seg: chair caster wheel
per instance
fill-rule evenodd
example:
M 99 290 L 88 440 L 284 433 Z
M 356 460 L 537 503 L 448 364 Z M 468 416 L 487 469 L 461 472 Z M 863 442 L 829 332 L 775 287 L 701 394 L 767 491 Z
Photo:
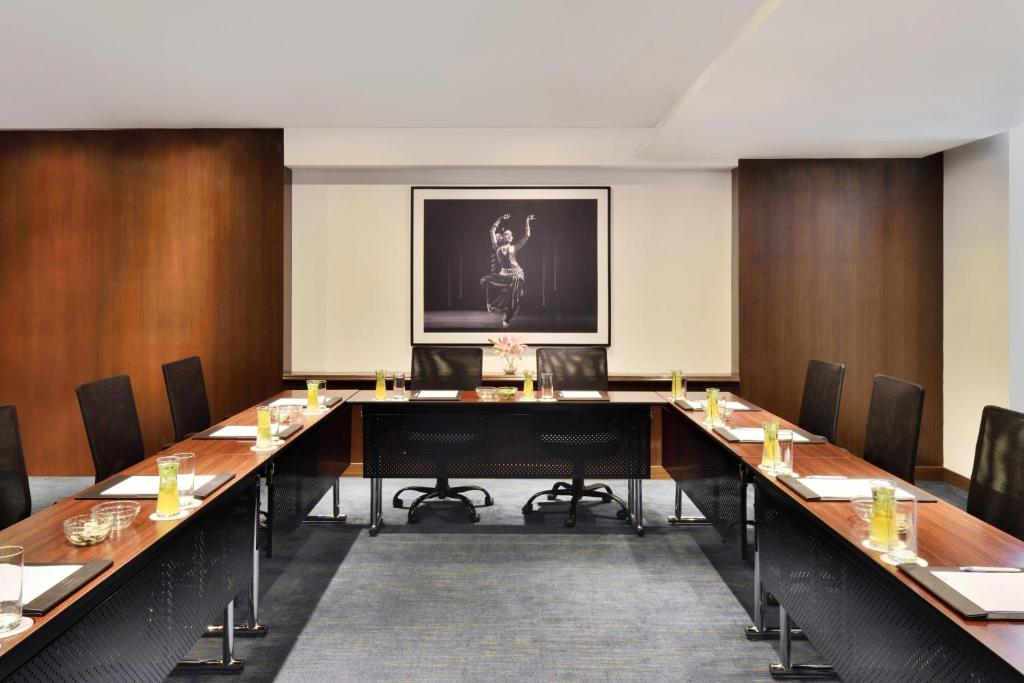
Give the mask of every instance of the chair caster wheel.
M 557 500 L 557 496 L 554 494 L 549 494 L 548 493 L 547 498 L 549 501 L 553 501 Z
M 480 517 L 479 513 L 478 513 L 474 511 L 470 512 L 468 516 L 470 521 L 475 523 L 480 521 Z
M 420 519 L 418 515 L 419 514 L 410 514 L 408 517 L 408 522 L 411 524 L 419 523 Z
M 627 511 L 620 508 L 617 512 L 616 515 L 618 519 L 626 519 L 627 515 Z
M 574 517 L 568 517 L 565 521 L 565 526 L 568 527 L 575 527 L 576 523 L 576 518 Z
M 523 506 L 522 510 L 523 514 L 529 514 L 533 511 L 533 507 L 532 504 L 528 504 Z
M 495 503 L 492 497 L 488 495 L 488 496 L 485 497 L 484 505 L 487 506 L 491 506 Z
M 403 505 L 401 501 L 399 500 L 394 500 L 393 503 L 393 508 L 398 509 L 403 509 Z

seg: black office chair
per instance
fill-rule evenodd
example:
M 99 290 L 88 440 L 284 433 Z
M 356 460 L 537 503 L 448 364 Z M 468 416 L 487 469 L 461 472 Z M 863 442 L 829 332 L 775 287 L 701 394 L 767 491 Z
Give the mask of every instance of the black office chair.
M 31 497 L 29 483 L 24 459 L 16 410 L 13 405 L 0 405 L 0 530 L 26 518 L 31 514 Z
M 608 419 L 594 416 L 561 415 L 539 416 L 535 419 L 536 440 L 541 449 L 547 456 L 572 463 L 572 482 L 557 481 L 550 489 L 534 493 L 523 507 L 523 514 L 533 512 L 533 500 L 546 495 L 549 501 L 561 496 L 570 496 L 569 514 L 565 521 L 566 526 L 575 526 L 579 502 L 583 498 L 597 498 L 603 503 L 617 502 L 621 508 L 617 513 L 619 518 L 627 518 L 627 504 L 612 492 L 611 487 L 603 483 L 584 485 L 586 464 L 593 460 L 612 456 L 621 449 L 622 436 Z M 608 391 L 607 353 L 604 347 L 557 347 L 537 349 L 537 372 L 539 377 L 546 373 L 552 373 L 555 390 L 591 390 Z
M 471 521 L 479 521 L 480 517 L 474 504 L 464 494 L 471 491 L 484 493 L 484 506 L 493 505 L 493 498 L 484 488 L 473 485 L 451 487 L 448 482 L 448 465 L 451 460 L 471 456 L 478 450 L 483 431 L 478 422 L 461 416 L 433 415 L 411 418 L 403 428 L 400 439 L 402 448 L 412 455 L 434 461 L 438 474 L 434 487 L 411 486 L 400 489 L 393 498 L 393 507 L 405 510 L 401 497 L 404 492 L 413 491 L 422 494 L 408 507 L 408 521 L 413 524 L 419 520 L 418 509 L 426 501 L 432 499 L 452 499 L 460 501 L 467 509 Z M 412 356 L 411 389 L 444 389 L 473 390 L 482 383 L 482 350 L 477 348 L 414 347 Z
M 989 405 L 983 410 L 966 508 L 967 512 L 1024 541 L 1024 413 Z
M 96 482 L 107 478 L 144 459 L 144 445 L 130 380 L 126 374 L 79 385 L 76 389 L 96 473 Z
M 211 426 L 211 417 L 200 358 L 194 356 L 176 361 L 163 364 L 162 368 L 175 432 L 175 441 L 181 441 Z
M 807 369 L 798 423 L 800 427 L 814 434 L 822 436 L 832 443 L 836 443 L 836 431 L 845 371 L 844 364 L 815 360 L 809 360 Z
M 875 376 L 869 407 L 863 458 L 867 461 L 908 482 L 913 482 L 917 455 L 918 443 L 925 390 L 919 385 L 880 374 Z

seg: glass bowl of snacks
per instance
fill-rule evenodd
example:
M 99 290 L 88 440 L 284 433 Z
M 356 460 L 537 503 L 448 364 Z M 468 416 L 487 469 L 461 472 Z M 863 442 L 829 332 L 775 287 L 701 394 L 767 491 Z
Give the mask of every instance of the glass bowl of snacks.
M 863 522 L 867 524 L 870 524 L 873 506 L 873 498 L 868 496 L 869 497 L 855 497 L 850 501 L 858 518 Z
M 66 519 L 63 523 L 64 533 L 70 544 L 77 546 L 90 546 L 103 542 L 111 532 L 113 521 L 111 515 L 99 515 L 94 517 L 91 513 L 86 515 L 79 515 Z
M 494 387 L 482 386 L 476 388 L 476 392 L 478 396 L 481 401 L 490 401 L 494 400 L 495 395 L 497 391 Z
M 97 504 L 91 510 L 93 518 L 98 518 L 109 515 L 112 519 L 112 531 L 119 531 L 124 529 L 131 525 L 139 514 L 140 508 L 140 503 L 133 501 L 114 501 Z
M 497 387 L 497 395 L 499 399 L 504 400 L 513 400 L 516 396 L 517 390 L 515 387 L 507 386 Z

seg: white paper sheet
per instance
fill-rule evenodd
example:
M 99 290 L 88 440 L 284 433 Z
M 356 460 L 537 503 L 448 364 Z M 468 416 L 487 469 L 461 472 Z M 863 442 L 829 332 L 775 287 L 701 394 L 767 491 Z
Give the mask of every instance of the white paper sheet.
M 725 430 L 736 437 L 741 443 L 763 443 L 764 439 L 764 433 L 763 428 L 732 427 Z M 796 432 L 793 432 L 794 443 L 811 443 L 807 438 Z
M 120 496 L 135 495 L 150 495 L 157 496 L 159 484 L 159 476 L 137 475 L 128 478 L 104 491 L 100 496 L 115 498 Z M 195 475 L 194 487 L 197 490 L 213 479 L 217 475 Z
M 221 428 L 210 434 L 211 437 L 230 438 L 255 438 L 256 434 L 257 426 L 253 425 L 230 425 Z
M 439 399 L 457 399 L 459 395 L 459 390 L 420 390 L 416 393 L 416 397 L 428 399 L 428 398 Z
M 812 475 L 801 478 L 800 482 L 816 494 L 824 498 L 847 500 L 857 497 L 872 497 L 870 479 L 844 478 L 817 478 Z M 913 494 L 897 486 L 896 491 L 896 499 L 909 500 L 915 498 Z
M 58 565 L 24 566 L 22 593 L 22 603 L 28 603 L 54 586 L 72 574 L 83 566 L 79 564 L 71 565 Z
M 280 398 L 270 403 L 269 406 L 296 406 L 305 407 L 309 404 L 306 398 Z
M 564 390 L 559 392 L 562 398 L 571 400 L 574 399 L 602 399 L 604 398 L 600 391 L 588 390 Z
M 696 410 L 703 410 L 707 403 L 706 399 L 701 400 L 697 399 L 686 399 L 685 401 L 686 407 Z M 741 411 L 750 410 L 746 404 L 736 401 L 729 401 L 728 399 L 725 403 L 727 409 L 735 411 Z
M 1024 612 L 1024 572 L 1009 573 L 962 572 L 958 571 L 934 571 L 933 574 L 956 591 L 987 612 Z

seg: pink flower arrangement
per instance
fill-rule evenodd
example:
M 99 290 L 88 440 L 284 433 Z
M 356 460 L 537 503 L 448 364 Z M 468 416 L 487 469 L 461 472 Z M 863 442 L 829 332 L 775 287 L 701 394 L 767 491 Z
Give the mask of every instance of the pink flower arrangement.
M 494 347 L 495 354 L 501 357 L 508 367 L 513 367 L 515 359 L 520 358 L 524 351 L 528 348 L 521 338 L 516 336 L 503 335 L 495 339 L 488 340 Z

